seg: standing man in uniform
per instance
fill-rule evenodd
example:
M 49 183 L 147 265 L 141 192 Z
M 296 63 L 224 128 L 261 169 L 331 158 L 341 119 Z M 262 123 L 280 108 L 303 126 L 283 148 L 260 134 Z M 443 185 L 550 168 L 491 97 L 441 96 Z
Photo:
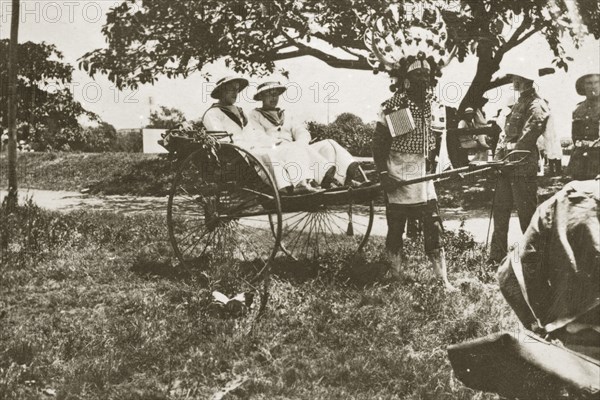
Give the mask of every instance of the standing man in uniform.
M 578 104 L 573 113 L 572 134 L 572 139 L 575 146 L 569 163 L 568 172 L 571 177 L 576 180 L 583 180 L 594 179 L 600 172 L 600 143 L 597 142 L 600 137 L 600 74 L 596 73 L 592 73 L 581 76 L 576 82 L 576 90 L 579 95 L 585 95 L 586 100 Z
M 537 207 L 537 177 L 539 153 L 537 142 L 538 138 L 544 133 L 549 115 L 549 109 L 546 101 L 539 96 L 534 87 L 534 80 L 539 76 L 537 70 L 534 71 L 522 64 L 518 69 L 508 75 L 512 76 L 513 87 L 519 94 L 518 101 L 512 108 L 506 120 L 504 141 L 501 148 L 496 152 L 496 159 L 501 159 L 514 150 L 525 150 L 530 152 L 522 164 L 510 170 L 503 171 L 499 174 L 494 196 L 494 207 L 493 211 L 494 227 L 489 261 L 493 269 L 497 267 L 507 254 L 508 244 L 508 233 L 510 217 L 513 206 L 517 208 L 521 230 L 525 232 Z

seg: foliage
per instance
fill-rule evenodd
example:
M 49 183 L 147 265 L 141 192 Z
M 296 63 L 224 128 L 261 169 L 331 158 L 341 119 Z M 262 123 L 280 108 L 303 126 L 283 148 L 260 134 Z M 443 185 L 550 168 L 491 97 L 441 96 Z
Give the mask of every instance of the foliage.
M 84 109 L 80 103 L 74 100 L 73 95 L 66 85 L 71 82 L 73 67 L 63 61 L 63 55 L 53 44 L 27 42 L 19 44 L 18 67 L 18 94 L 17 121 L 24 140 L 41 143 L 45 140 L 42 136 L 56 134 L 69 137 L 73 132 L 59 133 L 63 129 L 72 131 L 79 128 L 78 118 L 85 117 L 91 120 L 98 120 L 96 115 Z M 6 125 L 6 116 L 8 96 L 8 39 L 0 40 L 0 128 Z
M 88 187 L 94 193 L 117 195 L 162 196 L 168 194 L 171 183 L 172 166 L 170 160 L 161 155 L 137 153 L 60 153 L 20 153 L 18 157 L 18 178 L 23 187 L 39 189 L 77 191 Z M 459 179 L 444 181 L 435 185 L 441 207 L 454 208 L 461 207 L 466 210 L 481 209 L 488 211 L 491 204 L 495 182 L 492 178 L 471 177 L 468 181 Z M 538 196 L 541 202 L 554 194 L 570 179 L 565 175 L 559 180 L 539 176 L 538 183 Z M 6 179 L 6 157 L 4 153 L 0 158 L 0 180 Z M 378 179 L 377 174 L 370 174 L 370 167 L 365 164 L 366 174 L 372 179 Z M 377 198 L 375 202 L 383 207 L 383 198 Z
M 458 59 L 462 60 L 473 51 L 479 59 L 476 73 L 458 111 L 462 111 L 468 106 L 481 107 L 485 102 L 483 95 L 487 90 L 508 83 L 508 78 L 504 76 L 492 82 L 492 76 L 496 73 L 505 54 L 522 43 L 535 34 L 543 35 L 555 56 L 554 62 L 558 68 L 568 69 L 568 61 L 574 60 L 566 54 L 562 42 L 568 38 L 578 47 L 584 34 L 592 34 L 596 39 L 600 38 L 600 5 L 596 2 L 595 6 L 586 0 L 549 2 L 545 0 L 535 0 L 527 2 L 485 0 L 478 2 L 460 0 L 461 7 L 459 12 L 444 11 L 443 14 L 448 26 L 449 36 L 448 46 L 456 47 Z M 577 20 L 581 17 L 583 25 Z
M 356 156 L 371 156 L 371 142 L 375 127 L 371 124 L 365 124 L 360 117 L 350 113 L 342 113 L 330 124 L 322 124 L 312 121 L 308 122 L 307 127 L 312 136 L 313 140 L 333 139 L 345 148 L 352 154 Z
M 160 106 L 160 110 L 152 112 L 149 118 L 149 122 L 146 128 L 165 129 L 174 129 L 182 125 L 186 120 L 186 118 L 183 112 L 175 108 L 171 108 L 163 106 Z
M 139 153 L 143 152 L 143 138 L 141 130 L 133 130 L 135 131 L 122 132 L 118 132 L 116 140 L 114 146 L 113 151 L 120 152 Z
M 187 1 L 143 0 L 138 2 L 124 1 L 107 14 L 107 21 L 102 30 L 108 42 L 108 47 L 87 53 L 80 61 L 80 66 L 92 75 L 98 73 L 107 74 L 109 79 L 120 87 L 155 82 L 160 74 L 170 77 L 185 76 L 216 60 L 224 59 L 227 65 L 239 72 L 265 74 L 274 71 L 274 61 L 309 55 L 317 58 L 334 67 L 370 69 L 363 41 L 363 35 L 367 27 L 380 16 L 391 22 L 393 15 L 392 8 L 398 6 L 397 2 L 357 0 L 306 0 L 301 2 L 292 0 L 256 1 L 223 1 L 214 0 L 192 3 Z M 486 0 L 477 2 L 466 0 L 446 3 L 433 0 L 415 1 L 417 7 L 442 9 L 449 31 L 448 49 L 456 47 L 459 60 L 474 51 L 483 63 L 492 61 L 491 69 L 498 65 L 504 54 L 537 32 L 543 34 L 557 57 L 557 66 L 566 68 L 567 59 L 560 41 L 566 35 L 579 44 L 578 21 L 573 20 L 579 13 L 587 30 L 596 37 L 600 37 L 599 8 L 597 2 L 582 0 L 572 2 L 537 0 L 527 2 Z M 345 57 L 323 49 L 327 47 L 315 44 L 321 42 L 346 53 Z M 484 90 L 492 76 L 488 70 L 479 78 Z
M 154 158 L 141 160 L 121 170 L 112 170 L 110 174 L 107 174 L 99 181 L 89 184 L 90 193 L 101 193 L 107 195 L 132 194 L 150 196 L 166 196 L 169 192 L 172 182 L 172 172 L 173 168 L 172 163 L 165 155 L 160 155 Z
M 45 212 L 29 199 L 24 205 L 15 208 L 14 212 L 10 213 L 7 209 L 6 201 L 3 201 L 0 211 L 0 245 L 0 250 L 2 257 L 2 262 L 6 262 L 6 258 L 16 261 L 24 261 L 29 254 L 40 258 L 61 245 L 66 245 L 66 238 L 67 234 L 64 230 L 64 224 L 68 224 L 69 217 L 63 218 Z
M 480 246 L 462 232 L 446 235 L 451 280 L 462 290 L 460 294 L 446 294 L 433 282 L 422 251 L 422 242 L 407 240 L 408 261 L 401 281 L 391 281 L 380 275 L 366 285 L 354 283 L 354 269 L 364 264 L 365 271 L 382 262 L 383 239 L 375 237 L 361 260 L 349 260 L 342 254 L 333 254 L 311 266 L 293 264 L 284 276 L 276 264 L 267 312 L 249 335 L 242 330 L 239 319 L 211 311 L 211 292 L 200 284 L 199 272 L 181 273 L 173 264 L 162 214 L 147 213 L 130 215 L 84 211 L 67 214 L 46 212 L 29 203 L 20 207 L 11 226 L 16 230 L 1 270 L 0 333 L 0 397 L 8 399 L 38 399 L 44 393 L 55 393 L 58 399 L 158 399 L 213 398 L 229 389 L 226 398 L 235 399 L 411 399 L 494 400 L 497 395 L 469 390 L 454 378 L 446 354 L 446 346 L 503 330 L 518 333 L 518 323 L 495 285 L 479 281 L 473 271 L 483 254 Z M 43 251 L 27 251 L 29 243 L 39 243 Z M 29 228 L 41 237 L 28 243 Z M 307 268 L 313 268 L 313 273 L 299 278 Z M 540 398 L 556 399 L 552 393 Z
M 106 122 L 102 121 L 96 126 L 88 127 L 84 129 L 84 131 L 86 142 L 81 150 L 87 152 L 104 152 L 113 151 L 116 145 L 117 136 L 117 132 L 114 126 Z
M 111 125 L 102 121 L 97 126 L 83 127 L 78 124 L 71 127 L 66 127 L 56 130 L 46 130 L 42 132 L 36 132 L 32 135 L 30 131 L 24 127 L 21 127 L 19 138 L 31 143 L 34 150 L 41 151 L 71 151 L 94 152 L 104 152 L 113 150 L 116 146 L 117 136 L 116 129 Z

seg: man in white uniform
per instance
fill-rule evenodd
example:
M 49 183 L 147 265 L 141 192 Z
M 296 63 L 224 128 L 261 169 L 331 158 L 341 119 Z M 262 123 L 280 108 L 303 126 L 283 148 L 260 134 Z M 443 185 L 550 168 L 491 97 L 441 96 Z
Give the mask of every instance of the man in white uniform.
M 277 82 L 267 82 L 258 86 L 254 99 L 262 102 L 262 107 L 256 108 L 251 111 L 249 118 L 251 123 L 271 137 L 293 146 L 298 151 L 307 151 L 311 158 L 311 167 L 317 174 L 318 179 L 323 176 L 321 186 L 327 189 L 334 182 L 340 185 L 350 185 L 354 183 L 352 180 L 358 168 L 358 164 L 349 152 L 333 140 L 329 139 L 310 144 L 311 136 L 302 121 L 296 120 L 282 109 L 277 107 L 280 96 L 286 91 L 286 87 Z

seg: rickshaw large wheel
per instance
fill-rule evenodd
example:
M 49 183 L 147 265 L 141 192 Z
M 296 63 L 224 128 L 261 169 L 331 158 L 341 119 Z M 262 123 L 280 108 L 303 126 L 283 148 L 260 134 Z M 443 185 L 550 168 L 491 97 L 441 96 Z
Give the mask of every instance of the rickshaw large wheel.
M 274 182 L 266 167 L 253 155 L 238 146 L 222 143 L 217 150 L 218 158 L 212 157 L 203 149 L 194 151 L 182 161 L 174 178 L 168 201 L 167 218 L 169 236 L 175 255 L 183 266 L 191 270 L 199 271 L 205 279 L 210 291 L 216 290 L 230 298 L 245 298 L 241 311 L 238 306 L 237 313 L 259 316 L 267 302 L 270 265 L 279 248 L 281 237 L 282 218 L 280 198 Z
M 305 196 L 302 207 L 293 206 L 286 210 L 286 203 L 290 203 L 284 196 L 282 200 L 282 227 L 280 245 L 281 252 L 296 261 L 316 259 L 323 255 L 336 252 L 345 256 L 352 256 L 360 252 L 367 243 L 372 229 L 374 218 L 374 199 L 369 199 L 353 203 L 351 189 L 339 194 L 328 192 L 321 194 Z M 277 237 L 277 219 L 271 219 L 273 235 Z M 360 169 L 364 181 L 367 181 L 365 173 Z M 339 197 L 346 199 L 344 204 L 340 204 Z M 337 198 L 332 204 L 326 199 Z

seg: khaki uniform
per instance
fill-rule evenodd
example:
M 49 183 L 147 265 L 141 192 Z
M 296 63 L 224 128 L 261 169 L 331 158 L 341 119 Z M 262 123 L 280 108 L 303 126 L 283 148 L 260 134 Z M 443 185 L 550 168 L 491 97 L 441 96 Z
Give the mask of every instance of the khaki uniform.
M 508 245 L 507 240 L 510 216 L 513 206 L 516 206 L 522 232 L 526 230 L 537 207 L 537 175 L 539 152 L 537 145 L 538 138 L 544 133 L 549 115 L 549 109 L 547 104 L 532 88 L 523 92 L 507 117 L 505 128 L 505 140 L 502 147 L 497 151 L 496 158 L 501 159 L 513 150 L 526 150 L 530 152 L 523 164 L 508 171 L 504 171 L 499 175 L 495 193 L 493 214 L 494 222 L 494 228 L 491 245 L 490 260 L 494 262 L 499 262 L 506 256 Z
M 600 123 L 600 98 L 591 98 L 579 103 L 573 113 L 572 136 L 574 147 L 568 169 L 568 173 L 574 179 L 578 180 L 593 179 L 600 173 L 600 143 L 592 144 L 599 139 Z

